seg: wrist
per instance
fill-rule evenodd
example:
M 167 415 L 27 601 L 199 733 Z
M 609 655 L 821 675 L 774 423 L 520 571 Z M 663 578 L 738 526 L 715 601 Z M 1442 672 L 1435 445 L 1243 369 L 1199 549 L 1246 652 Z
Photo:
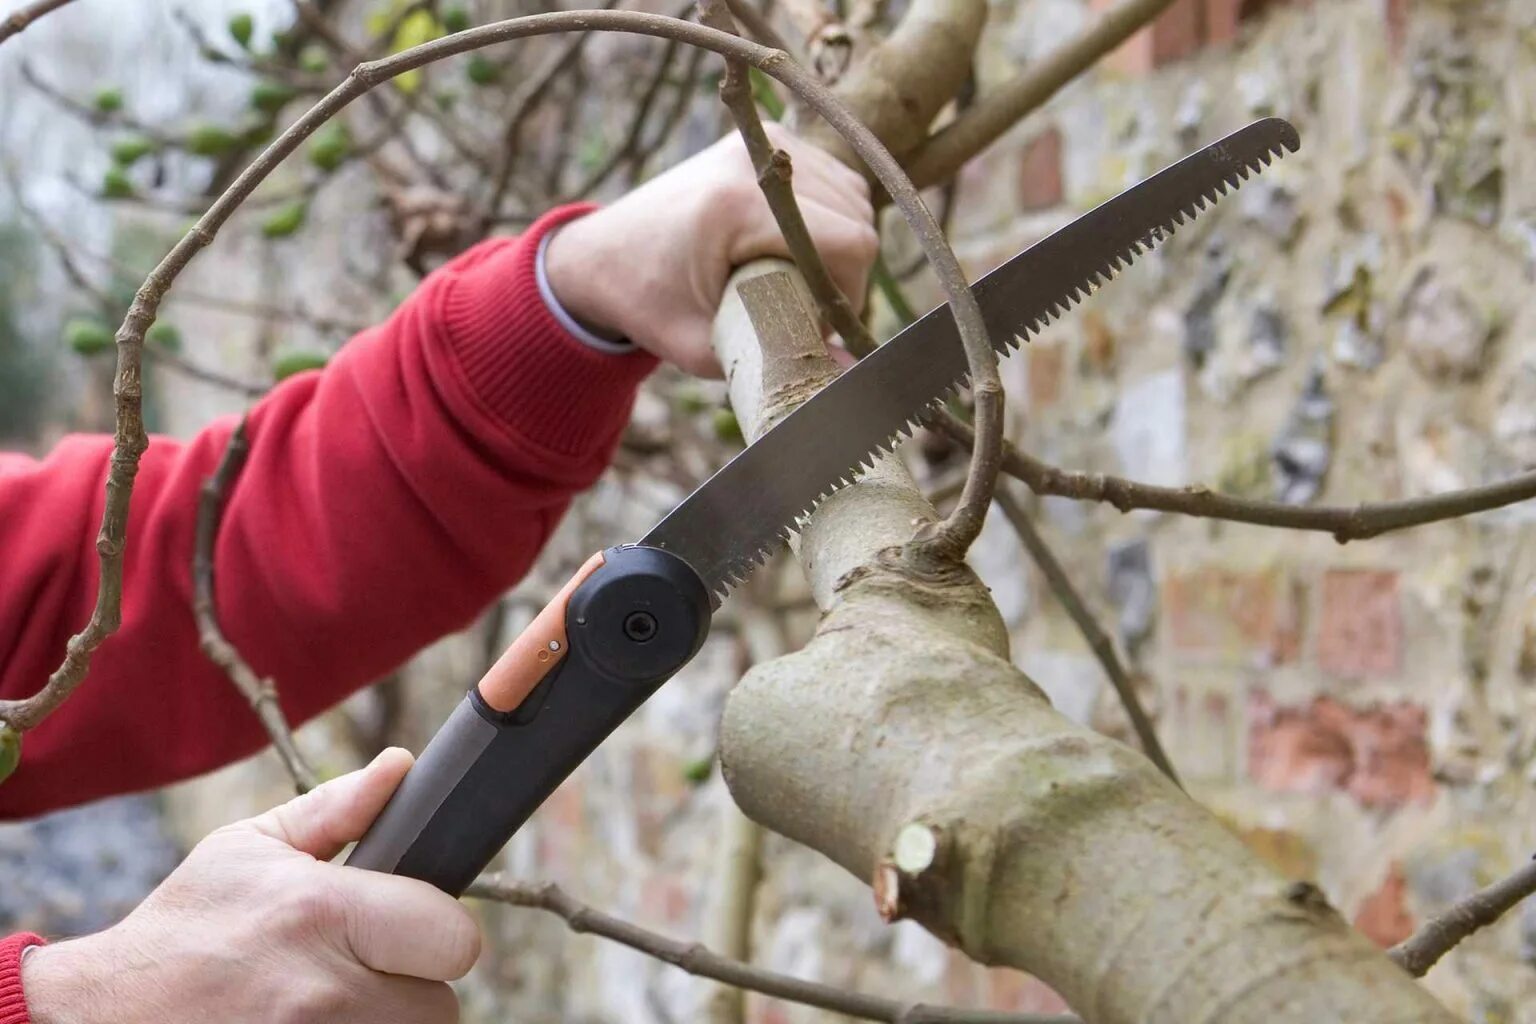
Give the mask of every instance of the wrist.
M 542 263 L 544 278 L 556 303 L 585 329 L 603 339 L 620 339 L 626 336 L 621 311 L 611 307 L 612 287 L 603 287 L 605 281 L 611 286 L 616 267 L 613 255 L 609 251 L 600 216 L 589 214 L 564 224 L 546 236 Z
M 32 947 L 22 958 L 20 976 L 31 1024 L 106 1024 L 108 1018 L 101 1015 L 101 1006 L 94 998 L 96 987 L 91 980 L 102 973 L 102 964 L 98 962 L 92 967 L 91 937 L 55 944 Z

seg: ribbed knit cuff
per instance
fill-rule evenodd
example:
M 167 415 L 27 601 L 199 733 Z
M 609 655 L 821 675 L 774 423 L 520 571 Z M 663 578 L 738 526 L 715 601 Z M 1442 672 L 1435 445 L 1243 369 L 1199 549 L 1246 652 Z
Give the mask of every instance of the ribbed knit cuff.
M 456 274 L 444 291 L 442 313 L 449 355 L 480 408 L 522 441 L 558 455 L 579 458 L 610 444 L 627 420 L 637 385 L 657 366 L 656 358 L 640 350 L 625 355 L 601 352 L 571 337 L 547 306 L 539 292 L 536 265 L 540 242 L 552 229 L 594 210 L 591 204 L 575 204 L 550 211 L 516 239 L 503 243 Z
M 21 980 L 21 960 L 24 952 L 28 947 L 46 944 L 42 938 L 32 933 L 19 933 L 0 940 L 0 1024 L 31 1024 Z

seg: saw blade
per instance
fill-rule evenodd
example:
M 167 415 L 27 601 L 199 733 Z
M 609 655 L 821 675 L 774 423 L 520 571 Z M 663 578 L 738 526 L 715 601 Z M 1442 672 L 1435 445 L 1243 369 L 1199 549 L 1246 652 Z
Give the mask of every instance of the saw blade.
M 685 559 L 705 581 L 715 606 L 788 538 L 821 501 L 854 479 L 968 380 L 968 363 L 948 304 L 932 310 L 848 370 L 739 453 L 663 519 L 640 543 L 666 549 Z M 1043 239 L 981 278 L 973 287 L 994 348 L 1004 356 L 1084 298 L 1217 199 L 1300 143 L 1294 127 L 1280 118 L 1268 118 L 1253 123 L 1167 167 Z

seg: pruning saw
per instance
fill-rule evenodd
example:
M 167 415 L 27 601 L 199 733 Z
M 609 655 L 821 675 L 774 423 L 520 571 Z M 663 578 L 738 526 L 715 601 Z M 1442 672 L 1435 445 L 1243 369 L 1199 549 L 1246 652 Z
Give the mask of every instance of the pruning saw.
M 637 543 L 608 548 L 587 561 L 454 709 L 347 861 L 349 865 L 414 877 L 459 896 L 544 800 L 604 739 L 699 651 L 722 599 L 786 540 L 822 499 L 849 482 L 879 453 L 887 452 L 967 380 L 967 362 L 951 312 L 946 304 L 932 310 L 830 383 L 717 471 Z M 1296 130 L 1283 119 L 1261 119 L 1165 168 L 1013 257 L 973 285 L 994 349 L 1005 355 L 1240 182 L 1300 145 Z

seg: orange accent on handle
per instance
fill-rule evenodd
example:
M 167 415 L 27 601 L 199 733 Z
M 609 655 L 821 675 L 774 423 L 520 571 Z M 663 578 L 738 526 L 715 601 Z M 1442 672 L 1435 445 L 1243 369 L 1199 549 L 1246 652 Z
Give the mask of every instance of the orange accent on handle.
M 515 710 L 538 684 L 566 655 L 569 644 L 566 631 L 566 615 L 568 602 L 575 589 L 605 563 L 603 553 L 599 552 L 588 559 L 551 601 L 513 642 L 477 685 L 481 697 L 490 708 L 503 713 Z

